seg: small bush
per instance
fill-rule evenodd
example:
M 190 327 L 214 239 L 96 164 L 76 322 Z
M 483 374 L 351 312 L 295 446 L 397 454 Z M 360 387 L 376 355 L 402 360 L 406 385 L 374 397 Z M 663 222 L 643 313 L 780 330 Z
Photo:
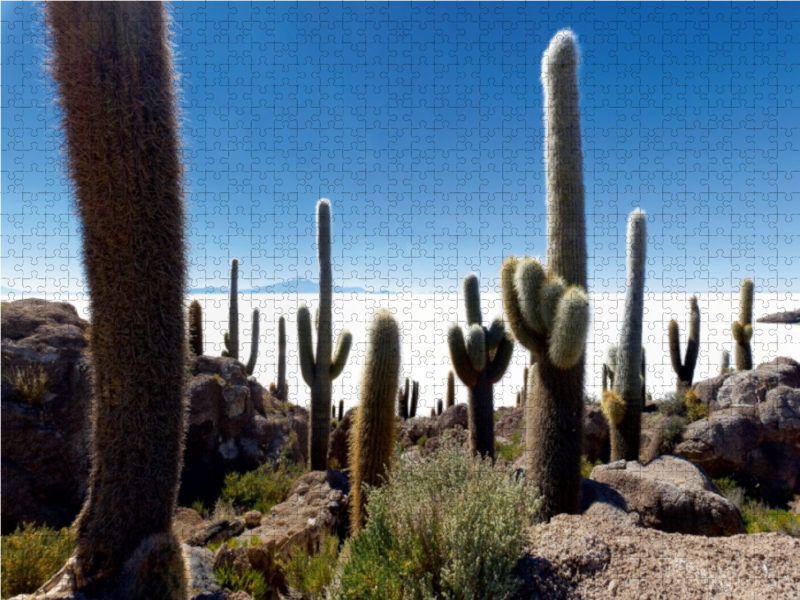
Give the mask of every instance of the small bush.
M 418 439 L 417 444 L 418 449 L 419 449 L 421 453 L 427 441 L 427 435 L 423 435 Z
M 658 403 L 658 412 L 666 416 L 686 416 L 685 396 L 683 394 L 669 393 Z
M 685 417 L 677 415 L 669 415 L 664 421 L 662 427 L 662 436 L 663 444 L 670 453 L 682 441 L 683 435 L 688 421 Z
M 297 546 L 291 551 L 288 561 L 280 561 L 279 566 L 284 575 L 289 586 L 301 594 L 304 599 L 313 600 L 324 597 L 325 590 L 331 583 L 334 577 L 338 555 L 339 541 L 335 536 L 329 536 L 320 541 L 320 552 L 310 555 L 302 548 Z
M 521 439 L 523 426 L 512 435 L 508 443 L 502 443 L 495 439 L 495 452 L 497 458 L 501 458 L 509 462 L 515 462 L 524 452 L 525 446 Z
M 46 373 L 40 364 L 36 363 L 22 367 L 12 367 L 5 376 L 6 381 L 14 387 L 19 393 L 22 401 L 33 406 L 39 406 L 43 404 L 47 387 L 48 378 Z
M 210 511 L 201 500 L 195 500 L 192 504 L 190 508 L 196 511 L 201 517 L 205 519 L 210 513 Z
M 295 464 L 281 461 L 277 466 L 271 460 L 259 466 L 256 470 L 242 474 L 232 473 L 226 475 L 220 499 L 222 503 L 229 503 L 238 511 L 256 510 L 264 514 L 268 514 L 273 506 L 284 500 L 293 483 L 305 472 L 305 466 L 301 464 Z
M 238 571 L 231 565 L 225 565 L 225 566 L 215 569 L 214 573 L 217 581 L 222 588 L 227 588 L 234 592 L 243 591 L 250 595 L 255 600 L 266 600 L 267 596 L 267 585 L 265 579 L 264 574 L 253 569 L 245 567 Z
M 795 537 L 800 537 L 800 515 L 793 514 L 791 510 L 787 510 L 770 507 L 762 500 L 757 488 L 746 487 L 739 479 L 730 476 L 722 478 L 713 479 L 714 485 L 718 488 L 722 495 L 732 502 L 739 511 L 745 524 L 747 533 L 763 533 L 774 532 L 781 533 Z
M 333 598 L 386 599 L 417 598 L 470 598 L 475 600 L 508 598 L 519 588 L 519 582 L 512 572 L 522 551 L 521 530 L 534 522 L 540 503 L 537 493 L 525 478 L 517 478 L 511 470 L 494 469 L 490 459 L 482 459 L 460 449 L 446 431 L 440 448 L 418 462 L 399 460 L 393 466 L 387 484 L 377 489 L 367 486 L 368 518 L 365 528 L 345 544 L 340 574 L 330 590 Z
M 592 463 L 588 460 L 587 456 L 583 455 L 581 461 L 581 473 L 582 477 L 587 479 L 589 478 L 594 467 L 603 464 L 599 459 Z
M 2 573 L 0 577 L 0 596 L 6 598 L 25 593 L 33 593 L 62 567 L 74 551 L 76 544 L 73 535 L 66 527 L 58 531 L 45 527 L 37 527 L 33 524 L 24 524 L 22 527 L 18 526 L 12 535 L 2 536 Z
M 709 413 L 708 406 L 701 401 L 695 391 L 690 389 L 687 392 L 679 394 L 673 393 L 667 395 L 658 405 L 658 411 L 662 414 L 668 416 L 676 416 L 685 417 L 691 423 L 708 417 Z

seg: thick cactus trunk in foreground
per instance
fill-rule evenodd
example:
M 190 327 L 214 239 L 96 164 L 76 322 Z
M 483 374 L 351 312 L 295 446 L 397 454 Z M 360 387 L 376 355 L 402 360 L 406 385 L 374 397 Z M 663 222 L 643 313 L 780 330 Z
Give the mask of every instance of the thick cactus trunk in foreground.
M 89 291 L 92 322 L 90 349 L 92 355 L 91 464 L 86 501 L 75 524 L 77 547 L 72 571 L 76 586 L 89 597 L 140 599 L 185 598 L 185 578 L 180 548 L 171 531 L 181 469 L 187 410 L 183 395 L 186 354 L 186 321 L 183 308 L 186 261 L 185 225 L 171 56 L 167 42 L 168 17 L 161 2 L 50 2 L 45 9 L 52 52 L 52 75 L 58 87 L 69 173 L 74 183 L 78 215 L 82 226 L 83 257 Z

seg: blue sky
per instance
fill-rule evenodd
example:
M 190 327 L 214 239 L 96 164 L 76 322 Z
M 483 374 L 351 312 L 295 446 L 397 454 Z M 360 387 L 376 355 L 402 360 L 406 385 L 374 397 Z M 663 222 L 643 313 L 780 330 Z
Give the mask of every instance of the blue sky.
M 503 258 L 511 254 L 545 255 L 546 223 L 542 125 L 541 56 L 553 34 L 568 26 L 581 38 L 580 76 L 590 287 L 592 293 L 621 293 L 625 284 L 625 231 L 627 214 L 640 205 L 648 213 L 648 292 L 737 292 L 741 278 L 753 276 L 760 291 L 791 292 L 800 284 L 800 255 L 795 231 L 800 225 L 800 40 L 800 3 L 383 3 L 175 3 L 171 5 L 177 68 L 181 76 L 182 142 L 189 223 L 190 263 L 188 287 L 227 286 L 229 259 L 240 258 L 240 289 L 265 287 L 296 277 L 317 278 L 314 207 L 321 196 L 332 200 L 334 276 L 337 285 L 420 293 L 456 292 L 467 271 L 478 271 L 485 289 L 494 287 Z M 46 47 L 38 4 L 2 2 L 2 175 L 2 285 L 32 295 L 81 290 L 80 233 L 63 159 L 53 87 L 44 69 Z

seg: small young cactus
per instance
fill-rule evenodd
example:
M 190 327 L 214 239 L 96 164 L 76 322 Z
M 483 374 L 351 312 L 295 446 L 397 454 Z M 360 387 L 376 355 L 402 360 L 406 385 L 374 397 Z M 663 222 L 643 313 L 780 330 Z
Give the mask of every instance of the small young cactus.
M 224 334 L 224 342 L 225 348 L 222 352 L 222 357 L 229 357 L 238 360 L 239 355 L 238 350 L 239 346 L 238 327 L 238 258 L 232 258 L 230 268 L 229 310 L 229 329 Z
M 362 487 L 364 483 L 374 486 L 380 486 L 389 467 L 394 448 L 396 422 L 394 417 L 396 392 L 398 385 L 400 366 L 400 348 L 399 327 L 392 314 L 384 308 L 375 314 L 369 329 L 364 371 L 361 386 L 361 401 L 356 413 L 349 445 L 349 463 L 351 470 L 350 519 L 351 532 L 354 536 L 364 525 L 366 520 L 366 499 Z
M 447 386 L 446 407 L 449 408 L 455 405 L 455 385 L 454 374 L 451 369 L 448 373 Z
M 259 337 L 259 309 L 254 309 L 252 316 L 252 323 L 251 346 L 250 356 L 246 365 L 246 372 L 248 375 L 252 375 L 257 361 Z
M 742 281 L 740 291 L 740 313 L 739 320 L 732 324 L 732 335 L 736 345 L 735 349 L 736 367 L 737 371 L 753 370 L 753 364 L 752 351 L 750 342 L 753 334 L 752 320 L 754 297 L 754 284 L 752 279 L 748 278 Z
M 725 374 L 730 372 L 730 354 L 727 350 L 723 350 L 721 354 L 720 367 L 720 374 Z
M 203 352 L 203 336 L 202 307 L 198 300 L 193 300 L 189 308 L 189 321 L 190 349 L 192 353 L 197 356 L 202 356 Z
M 430 411 L 430 416 L 431 418 L 435 418 L 436 416 L 436 412 L 434 408 L 432 407 Z
M 677 377 L 676 391 L 680 394 L 685 392 L 691 387 L 699 350 L 700 326 L 700 315 L 697 298 L 693 296 L 690 300 L 690 325 L 684 362 L 681 361 L 679 334 L 679 325 L 674 319 L 669 322 L 669 346 L 671 362 Z
M 287 398 L 286 373 L 286 346 L 287 340 L 285 326 L 285 318 L 281 316 L 278 323 L 278 379 L 275 397 L 282 402 L 286 402 Z
M 639 453 L 639 442 L 641 430 L 642 392 L 642 347 L 646 250 L 646 217 L 642 209 L 636 209 L 630 216 L 627 233 L 627 273 L 625 309 L 619 345 L 616 354 L 616 365 L 613 370 L 615 381 L 612 389 L 625 405 L 621 420 L 617 423 L 610 422 L 611 460 L 637 460 Z
M 478 278 L 473 272 L 464 277 L 464 291 L 469 330 L 465 341 L 461 328 L 455 322 L 450 327 L 448 338 L 451 360 L 456 373 L 469 390 L 468 418 L 469 426 L 470 446 L 473 451 L 483 456 L 495 457 L 494 428 L 493 385 L 501 379 L 507 368 L 513 352 L 513 340 L 506 332 L 502 319 L 496 319 L 489 328 L 482 327 Z

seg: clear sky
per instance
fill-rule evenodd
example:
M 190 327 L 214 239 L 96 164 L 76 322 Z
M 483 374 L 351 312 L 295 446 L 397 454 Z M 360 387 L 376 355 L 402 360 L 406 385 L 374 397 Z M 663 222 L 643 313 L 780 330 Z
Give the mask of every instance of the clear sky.
M 753 276 L 760 291 L 788 292 L 800 289 L 800 99 L 800 3 L 464 3 L 460 2 L 276 3 L 177 2 L 171 5 L 177 69 L 181 76 L 182 139 L 190 229 L 190 288 L 227 285 L 229 258 L 240 257 L 240 289 L 262 287 L 297 277 L 318 278 L 313 208 L 321 196 L 332 200 L 334 276 L 337 285 L 422 293 L 456 292 L 468 270 L 479 272 L 484 286 L 494 286 L 502 259 L 510 254 L 545 255 L 546 221 L 540 58 L 553 34 L 568 26 L 579 36 L 582 56 L 580 78 L 590 284 L 590 293 L 621 293 L 625 283 L 625 221 L 638 205 L 648 213 L 648 292 L 736 292 L 743 277 Z M 80 233 L 63 159 L 53 87 L 45 71 L 46 47 L 39 4 L 2 2 L 2 180 L 2 286 L 33 294 L 81 290 Z

